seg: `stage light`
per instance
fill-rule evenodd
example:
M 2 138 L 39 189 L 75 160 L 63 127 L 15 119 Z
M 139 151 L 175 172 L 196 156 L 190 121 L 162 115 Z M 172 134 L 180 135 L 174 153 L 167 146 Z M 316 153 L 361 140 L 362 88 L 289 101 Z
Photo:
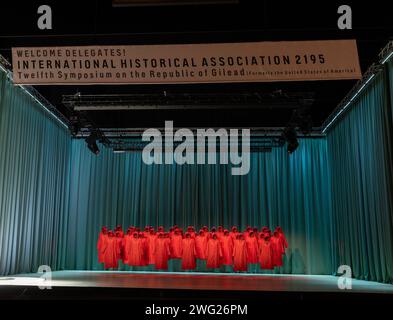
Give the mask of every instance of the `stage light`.
M 287 143 L 287 151 L 290 155 L 291 154 L 296 150 L 299 145 L 295 128 L 291 127 L 287 127 L 284 131 L 282 135 L 285 140 Z
M 297 139 L 293 139 L 295 140 L 288 141 L 287 150 L 288 154 L 291 154 L 298 148 L 299 144 Z
M 96 133 L 92 132 L 88 138 L 86 138 L 86 142 L 88 147 L 90 151 L 96 155 L 97 155 L 101 152 L 100 151 L 97 144 L 97 137 Z

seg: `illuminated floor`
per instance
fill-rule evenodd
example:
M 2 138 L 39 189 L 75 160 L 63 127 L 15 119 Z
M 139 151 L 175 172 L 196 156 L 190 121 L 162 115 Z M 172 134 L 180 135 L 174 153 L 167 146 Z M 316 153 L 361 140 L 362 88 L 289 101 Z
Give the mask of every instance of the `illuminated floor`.
M 58 271 L 52 273 L 52 280 L 45 280 L 41 278 L 42 274 L 22 274 L 0 278 L 0 289 L 8 286 L 33 287 L 43 286 L 83 288 L 113 288 L 183 290 L 204 290 L 245 291 L 294 292 L 344 292 L 338 288 L 338 278 L 333 276 L 303 275 L 260 275 L 250 274 L 182 273 L 136 272 L 113 272 L 91 271 Z M 393 285 L 352 279 L 352 289 L 345 292 L 364 293 L 393 294 Z

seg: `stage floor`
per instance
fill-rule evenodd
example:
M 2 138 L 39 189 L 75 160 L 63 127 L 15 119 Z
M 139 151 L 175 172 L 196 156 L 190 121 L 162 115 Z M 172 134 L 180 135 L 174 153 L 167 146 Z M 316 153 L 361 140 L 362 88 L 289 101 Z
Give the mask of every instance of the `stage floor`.
M 135 289 L 186 290 L 221 291 L 288 292 L 327 292 L 336 293 L 343 292 L 350 293 L 393 294 L 393 285 L 352 279 L 352 290 L 340 290 L 338 286 L 338 278 L 333 276 L 309 275 L 271 275 L 241 274 L 191 273 L 133 272 L 71 271 L 57 271 L 52 273 L 52 280 L 46 282 L 41 278 L 42 274 L 20 274 L 0 278 L 0 291 L 9 286 L 27 287 L 50 286 L 54 288 L 59 287 L 88 288 L 122 288 Z

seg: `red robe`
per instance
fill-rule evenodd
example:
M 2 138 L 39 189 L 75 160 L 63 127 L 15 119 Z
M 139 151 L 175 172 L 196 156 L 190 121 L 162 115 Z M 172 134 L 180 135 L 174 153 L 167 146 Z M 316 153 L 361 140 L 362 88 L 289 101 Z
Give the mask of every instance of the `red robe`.
M 160 270 L 167 270 L 168 268 L 168 261 L 170 254 L 170 250 L 168 242 L 166 238 L 157 238 L 157 240 L 155 246 L 155 269 Z
M 140 238 L 138 238 L 132 237 L 129 242 L 128 246 L 128 250 L 127 254 L 128 258 L 128 265 L 133 266 L 141 266 L 145 265 L 144 253 L 145 255 L 144 249 L 145 249 L 142 242 Z
M 147 258 L 147 264 L 150 265 L 155 264 L 155 246 L 157 237 L 154 235 L 150 234 L 148 238 L 147 239 L 147 251 L 148 249 Z
M 261 269 L 273 269 L 272 256 L 272 250 L 270 242 L 263 239 L 259 239 L 258 241 L 259 245 L 259 260 Z
M 195 259 L 196 253 L 195 240 L 192 238 L 186 238 L 182 240 L 182 269 L 185 270 L 192 270 L 196 268 L 196 257 Z
M 231 231 L 229 234 L 232 239 L 233 243 L 235 242 L 236 238 L 239 233 L 240 232 L 235 232 Z
M 174 259 L 181 259 L 182 257 L 182 249 L 183 239 L 181 235 L 179 233 L 178 235 L 174 234 L 173 235 L 171 239 L 170 244 L 171 258 Z
M 123 254 L 123 262 L 124 264 L 128 264 L 128 260 L 129 248 L 130 242 L 132 238 L 132 235 L 126 234 L 122 240 Z
M 285 252 L 284 244 L 283 243 L 282 238 L 279 237 L 281 236 L 272 236 L 271 239 L 272 256 L 272 260 L 273 266 L 275 266 L 279 267 L 283 266 L 283 255 Z
M 233 270 L 236 271 L 247 271 L 247 251 L 246 244 L 245 240 L 242 240 L 236 239 L 234 243 L 233 258 L 234 256 L 234 266 Z
M 282 241 L 284 248 L 284 252 L 286 247 L 287 249 L 288 247 L 288 243 L 286 238 L 283 232 L 281 232 L 283 231 L 279 232 L 280 237 Z
M 207 237 L 205 233 L 202 237 L 202 235 L 197 235 L 195 240 L 196 250 L 196 258 L 202 260 L 206 260 L 207 258 L 206 254 L 208 238 Z
M 207 250 L 206 255 L 207 253 L 207 258 L 206 267 L 209 268 L 219 268 L 220 266 L 220 261 L 222 257 L 221 245 L 218 239 L 216 239 L 210 238 L 207 244 Z
M 100 232 L 97 243 L 98 259 L 99 263 L 104 263 L 104 256 L 103 249 L 105 242 L 108 237 L 107 234 L 102 233 L 104 232 Z
M 258 263 L 258 242 L 256 237 L 254 235 L 253 237 L 249 236 L 248 236 L 245 241 L 246 241 L 247 253 L 247 263 L 251 264 L 255 264 Z
M 123 260 L 123 238 L 119 235 L 120 236 L 116 236 L 118 250 L 117 251 L 117 260 Z
M 113 237 L 109 236 L 106 240 L 103 245 L 103 253 L 104 267 L 105 269 L 114 268 L 118 268 L 118 260 L 117 258 L 119 254 L 118 249 L 118 243 L 117 238 L 112 236 Z
M 222 264 L 225 265 L 232 265 L 233 263 L 233 242 L 232 238 L 228 235 L 226 236 L 224 235 L 221 240 L 222 258 Z
M 148 246 L 147 239 L 143 237 L 139 237 L 138 239 L 138 243 L 140 248 L 141 253 L 141 266 L 145 266 L 148 265 Z
M 191 238 L 195 239 L 196 235 L 195 231 L 191 231 L 187 232 L 190 233 Z

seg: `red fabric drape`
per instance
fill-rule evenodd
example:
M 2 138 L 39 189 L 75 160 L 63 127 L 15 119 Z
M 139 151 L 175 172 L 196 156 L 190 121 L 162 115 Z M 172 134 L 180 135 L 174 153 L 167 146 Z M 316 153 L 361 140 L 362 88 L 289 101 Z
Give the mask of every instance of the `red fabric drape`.
M 272 260 L 273 266 L 281 267 L 283 264 L 283 255 L 285 251 L 284 245 L 282 239 L 276 231 L 271 239 L 272 255 Z
M 119 256 L 118 247 L 118 243 L 117 238 L 114 237 L 113 234 L 109 234 L 107 239 L 106 240 L 103 245 L 103 253 L 104 267 L 105 269 L 114 268 L 118 268 L 118 254 Z
M 207 244 L 207 250 L 206 254 L 207 256 L 206 267 L 209 268 L 219 268 L 220 266 L 220 262 L 222 255 L 221 246 L 219 240 L 216 238 L 210 238 Z
M 273 269 L 272 256 L 272 250 L 270 242 L 270 240 L 260 239 L 259 240 L 259 261 L 261 269 Z
M 197 235 L 195 240 L 196 242 L 196 258 L 202 260 L 206 260 L 207 256 L 206 257 L 207 243 L 208 239 L 206 235 L 206 234 L 201 235 L 200 233 L 199 235 Z
M 193 226 L 188 227 L 184 240 L 182 229 L 173 227 L 170 233 L 166 233 L 162 227 L 158 228 L 162 231 L 156 234 L 152 227 L 146 227 L 143 233 L 139 228 L 129 227 L 125 236 L 120 225 L 114 231 L 109 231 L 104 226 L 98 236 L 97 247 L 99 263 L 104 263 L 104 268 L 118 268 L 118 259 L 131 266 L 138 266 L 155 265 L 155 269 L 168 270 L 168 259 L 182 259 L 182 269 L 189 270 L 196 268 L 196 259 L 207 260 L 207 268 L 218 268 L 222 265 L 234 265 L 234 271 L 247 271 L 247 265 L 259 263 L 262 269 L 270 269 L 283 266 L 283 256 L 288 245 L 287 240 L 281 228 L 277 227 L 273 234 L 268 227 L 263 227 L 260 234 L 257 228 L 249 228 L 241 234 L 234 226 L 230 232 L 226 229 L 212 227 L 211 232 L 205 227 L 195 234 Z
M 247 257 L 247 263 L 254 264 L 258 263 L 258 244 L 256 236 L 250 235 L 246 238 Z
M 233 263 L 233 241 L 229 234 L 227 235 L 222 236 L 221 240 L 222 256 L 222 264 L 225 265 L 232 265 Z
M 107 240 L 107 235 L 106 231 L 101 231 L 99 235 L 97 243 L 98 259 L 99 263 L 104 263 L 104 256 L 103 249 L 105 244 L 106 238 Z
M 168 260 L 170 256 L 170 251 L 169 244 L 166 238 L 161 237 L 160 235 L 157 239 L 155 246 L 155 269 L 160 270 L 167 270 L 168 268 Z
M 233 270 L 236 271 L 247 271 L 247 251 L 246 244 L 244 239 L 236 239 L 234 243 L 233 258 L 234 256 L 234 266 Z
M 196 268 L 196 252 L 195 241 L 194 239 L 190 237 L 191 238 L 186 238 L 182 240 L 182 269 L 185 270 L 192 270 Z
M 123 262 L 124 264 L 128 264 L 128 260 L 129 248 L 130 242 L 132 238 L 132 234 L 131 233 L 127 233 L 122 240 L 123 254 Z
M 181 235 L 179 234 L 173 234 L 171 240 L 170 239 L 171 258 L 176 259 L 181 259 L 182 257 L 182 244 L 183 239 Z
M 144 256 L 145 254 L 145 248 L 144 244 L 145 244 L 138 236 L 135 232 L 128 244 L 128 250 L 127 255 L 128 265 L 133 266 L 142 266 L 146 265 Z
M 155 247 L 157 238 L 156 235 L 152 234 L 150 234 L 147 239 L 148 256 L 147 263 L 149 265 L 155 264 Z

